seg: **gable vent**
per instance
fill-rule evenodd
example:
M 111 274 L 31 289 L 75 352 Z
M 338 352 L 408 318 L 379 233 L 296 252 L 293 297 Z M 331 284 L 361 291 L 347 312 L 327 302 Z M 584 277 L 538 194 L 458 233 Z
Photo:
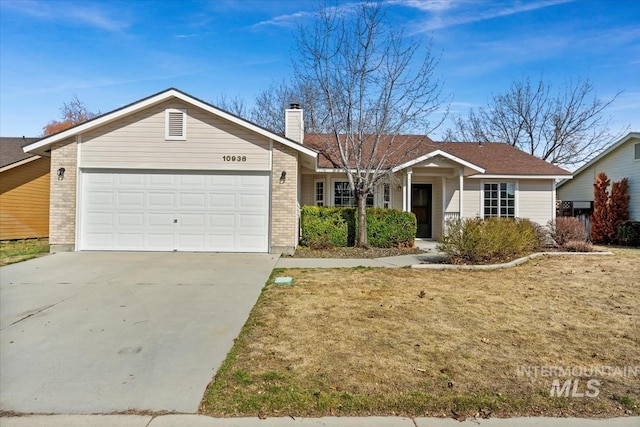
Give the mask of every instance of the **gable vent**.
M 165 139 L 170 140 L 186 140 L 186 109 L 167 109 L 165 113 Z

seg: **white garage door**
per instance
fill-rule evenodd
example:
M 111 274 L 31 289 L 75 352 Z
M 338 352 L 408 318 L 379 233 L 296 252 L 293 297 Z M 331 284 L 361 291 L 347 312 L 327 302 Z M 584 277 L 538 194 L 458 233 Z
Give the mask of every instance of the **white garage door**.
M 83 172 L 82 177 L 80 248 L 84 250 L 182 251 L 245 252 L 268 252 L 269 202 L 269 176 L 265 174 L 251 174 L 239 172 L 211 173 L 128 171 L 102 171 L 92 170 Z

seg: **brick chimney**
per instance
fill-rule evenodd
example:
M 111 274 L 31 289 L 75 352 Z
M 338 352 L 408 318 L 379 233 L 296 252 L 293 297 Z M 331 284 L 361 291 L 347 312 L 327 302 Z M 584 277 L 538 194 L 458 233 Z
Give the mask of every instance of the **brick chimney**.
M 291 103 L 289 107 L 285 112 L 285 137 L 286 137 L 302 144 L 304 139 L 304 130 L 303 111 L 298 103 Z

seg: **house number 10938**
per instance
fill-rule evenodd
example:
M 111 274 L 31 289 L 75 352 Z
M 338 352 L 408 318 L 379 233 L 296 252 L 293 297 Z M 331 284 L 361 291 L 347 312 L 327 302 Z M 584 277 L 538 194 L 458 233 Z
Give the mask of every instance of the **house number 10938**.
M 223 161 L 226 162 L 246 162 L 247 158 L 246 156 L 238 156 L 232 155 L 234 156 L 227 155 L 226 156 L 222 156 Z

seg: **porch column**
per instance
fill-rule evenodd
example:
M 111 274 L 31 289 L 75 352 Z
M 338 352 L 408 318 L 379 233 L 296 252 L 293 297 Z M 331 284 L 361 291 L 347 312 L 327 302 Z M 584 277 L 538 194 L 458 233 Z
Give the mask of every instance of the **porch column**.
M 445 176 L 441 177 L 441 182 L 442 204 L 442 210 L 441 208 L 442 214 L 442 232 L 444 233 L 445 228 L 446 216 L 446 181 Z
M 464 169 L 460 167 L 459 176 L 459 216 L 462 220 L 464 211 L 463 208 L 463 202 L 464 182 L 464 173 L 463 175 Z
M 412 203 L 411 199 L 412 195 L 411 187 L 412 177 L 412 170 L 410 167 L 407 173 L 407 211 L 411 211 Z
M 404 174 L 402 180 L 402 210 L 406 212 L 407 210 L 408 212 L 407 205 L 407 176 L 408 175 Z

